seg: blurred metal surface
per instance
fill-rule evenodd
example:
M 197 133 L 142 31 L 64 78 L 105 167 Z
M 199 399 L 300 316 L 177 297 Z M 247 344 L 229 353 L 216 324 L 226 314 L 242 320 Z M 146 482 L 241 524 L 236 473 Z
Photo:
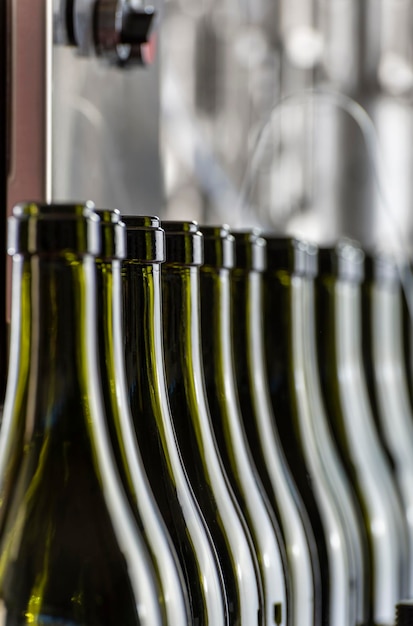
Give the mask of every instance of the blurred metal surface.
M 163 155 L 167 214 L 246 226 L 256 224 L 309 237 L 323 244 L 343 235 L 354 237 L 366 246 L 406 250 L 413 235 L 412 199 L 413 125 L 412 105 L 413 83 L 413 0 L 223 0 L 168 0 L 162 30 L 164 56 L 161 75 Z M 253 148 L 272 108 L 276 107 L 266 131 L 266 139 L 260 162 Z M 302 94 L 323 89 L 322 96 Z M 241 197 L 250 208 L 243 211 Z
M 91 198 L 99 205 L 117 207 L 125 213 L 151 212 L 164 217 L 197 219 L 204 222 L 226 222 L 234 226 L 262 225 L 283 232 L 300 234 L 324 243 L 347 234 L 369 247 L 406 247 L 413 236 L 412 198 L 413 132 L 412 100 L 413 92 L 413 0 L 156 0 L 154 36 L 138 63 L 154 57 L 153 63 L 144 68 L 130 64 L 121 69 L 118 62 L 130 59 L 133 45 L 125 44 L 120 31 L 110 33 L 118 0 L 73 0 L 75 11 L 70 28 L 61 28 L 72 6 L 72 0 L 8 0 L 11 16 L 11 75 L 10 164 L 6 204 L 28 197 L 67 200 Z M 141 0 L 119 0 L 123 13 L 132 16 L 124 32 L 141 33 L 134 18 L 146 6 Z M 101 36 L 92 33 L 92 11 L 95 1 L 107 30 Z M 266 143 L 259 160 L 253 146 L 263 135 Z M 323 96 L 302 95 L 322 89 Z
M 53 84 L 52 113 L 52 186 L 51 195 L 54 200 L 93 199 L 99 206 L 119 208 L 123 213 L 160 213 L 163 201 L 162 178 L 159 148 L 159 58 L 157 30 L 155 25 L 153 37 L 145 52 L 154 61 L 145 67 L 130 64 L 122 68 L 111 63 L 109 59 L 102 59 L 92 52 L 85 55 L 83 50 L 57 44 L 53 46 L 52 80 Z M 150 4 L 161 14 L 162 2 L 158 0 Z M 106 31 L 106 49 L 109 36 Z

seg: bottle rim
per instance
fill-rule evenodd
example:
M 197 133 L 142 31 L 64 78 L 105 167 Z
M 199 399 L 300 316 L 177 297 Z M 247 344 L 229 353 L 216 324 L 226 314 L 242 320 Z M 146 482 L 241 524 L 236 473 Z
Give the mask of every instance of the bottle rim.
M 330 275 L 342 281 L 357 283 L 362 283 L 365 273 L 365 255 L 359 243 L 353 240 L 347 239 L 341 239 L 332 247 L 319 247 L 319 277 Z
M 8 219 L 8 239 L 7 250 L 9 255 L 20 254 L 24 256 L 66 256 L 70 254 L 81 256 L 86 254 L 96 256 L 101 253 L 100 217 L 95 213 L 95 207 L 92 202 L 64 203 L 41 203 L 29 201 L 16 204 L 11 215 Z
M 267 243 L 264 238 L 260 236 L 260 231 L 256 229 L 250 230 L 237 230 L 232 232 L 235 242 L 235 253 L 236 259 L 235 268 L 253 271 L 264 272 L 267 267 L 267 260 L 266 251 Z
M 126 246 L 125 259 L 130 262 L 143 263 L 163 263 L 165 260 L 165 235 L 160 219 L 156 216 L 132 215 L 123 215 L 122 219 L 126 229 Z
M 124 259 L 126 255 L 126 228 L 124 222 L 121 221 L 121 216 L 119 210 L 115 209 L 95 208 L 95 212 L 100 218 L 101 243 L 102 247 L 101 253 L 99 256 L 103 261 L 120 260 Z
M 204 267 L 210 267 L 220 269 L 233 269 L 235 266 L 235 240 L 227 224 L 214 226 L 212 225 L 202 225 L 199 229 L 203 236 L 204 240 Z
M 162 222 L 162 226 L 165 231 L 165 242 L 166 246 L 165 262 L 167 265 L 190 266 L 201 266 L 204 262 L 204 239 L 196 221 L 175 221 L 167 220 Z
M 263 233 L 263 236 L 267 243 L 267 271 L 278 271 L 283 270 L 297 276 L 313 278 L 317 275 L 318 269 L 318 247 L 310 241 L 296 237 L 280 236 Z

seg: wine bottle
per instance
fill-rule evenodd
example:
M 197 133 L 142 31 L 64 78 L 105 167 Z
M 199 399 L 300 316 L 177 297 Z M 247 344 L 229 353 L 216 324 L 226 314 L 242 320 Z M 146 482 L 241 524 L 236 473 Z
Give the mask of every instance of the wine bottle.
M 96 338 L 96 277 L 95 256 L 101 253 L 99 219 L 87 205 L 47 205 L 28 203 L 16 206 L 9 222 L 9 254 L 13 256 L 11 346 L 4 416 L 0 434 L 0 611 L 2 624 L 15 625 L 34 623 L 43 626 L 163 625 L 157 581 L 145 542 L 137 527 L 116 469 L 107 429 L 101 390 Z
M 366 374 L 366 383 L 373 412 L 381 443 L 389 458 L 395 479 L 400 489 L 408 535 L 408 576 L 406 582 L 406 591 L 409 597 L 413 596 L 413 495 L 411 487 L 413 480 L 413 412 L 410 404 L 403 351 L 402 297 L 398 266 L 390 257 L 367 255 L 365 261 L 365 279 L 362 286 L 363 338 L 363 361 Z
M 127 255 L 122 265 L 124 348 L 127 384 L 133 422 L 142 458 L 152 490 L 168 529 L 182 569 L 190 601 L 191 624 L 195 626 L 226 626 L 226 601 L 221 570 L 213 543 L 183 467 L 169 406 L 165 375 L 161 313 L 161 265 L 165 258 L 164 232 L 157 217 L 124 216 L 127 232 Z M 145 411 L 142 407 L 150 407 L 151 411 Z
M 254 462 L 279 525 L 287 553 L 288 574 L 290 581 L 291 593 L 287 599 L 289 610 L 289 625 L 294 626 L 320 626 L 320 581 L 319 564 L 314 535 L 301 499 L 281 447 L 272 412 L 265 366 L 263 324 L 263 274 L 266 264 L 266 242 L 254 232 L 233 232 L 236 243 L 236 266 L 231 274 L 231 302 L 235 373 L 242 417 L 247 438 L 254 455 Z
M 265 236 L 267 244 L 267 268 L 264 274 L 264 323 L 266 363 L 272 407 L 284 452 L 307 511 L 316 540 L 321 570 L 322 624 L 334 625 L 356 624 L 357 605 L 356 570 L 353 554 L 341 508 L 335 496 L 336 485 L 331 483 L 326 464 L 326 449 L 321 448 L 318 438 L 319 430 L 314 422 L 317 416 L 311 402 L 309 391 L 308 368 L 306 364 L 306 338 L 310 313 L 304 306 L 305 284 L 314 277 L 316 265 L 310 262 L 309 245 L 302 240 L 284 237 Z M 328 440 L 324 438 L 324 445 L 328 444 Z
M 212 423 L 220 454 L 233 490 L 249 528 L 258 560 L 263 584 L 265 624 L 269 626 L 275 624 L 287 624 L 286 595 L 286 551 L 275 516 L 270 507 L 257 472 L 253 464 L 252 453 L 248 446 L 240 414 L 239 400 L 235 384 L 231 325 L 230 272 L 234 265 L 235 256 L 235 241 L 227 227 L 212 227 L 202 226 L 200 230 L 204 237 L 204 263 L 201 267 L 200 279 L 201 291 L 201 339 L 207 398 L 210 409 Z
M 319 249 L 319 275 L 316 282 L 317 288 L 316 326 L 317 332 L 319 365 L 323 394 L 329 419 L 343 464 L 354 488 L 363 514 L 371 565 L 369 576 L 371 585 L 369 603 L 369 623 L 376 625 L 389 625 L 393 623 L 395 603 L 405 595 L 407 547 L 406 531 L 400 499 L 387 459 L 380 444 L 369 401 L 362 361 L 361 312 L 361 282 L 364 271 L 364 255 L 359 246 L 347 240 L 342 240 L 333 248 Z
M 122 320 L 121 264 L 126 252 L 126 229 L 118 211 L 100 209 L 95 211 L 99 215 L 102 244 L 102 253 L 96 258 L 97 272 L 97 301 L 99 357 L 100 369 L 103 381 L 102 389 L 109 430 L 117 464 L 131 508 L 148 547 L 158 580 L 160 592 L 159 604 L 163 611 L 166 625 L 175 626 L 189 626 L 191 622 L 184 579 L 175 551 L 151 490 L 142 461 L 130 411 L 126 380 L 123 347 Z M 147 420 L 155 420 L 152 405 L 141 398 L 142 412 Z
M 409 396 L 410 403 L 413 409 L 413 287 L 413 282 L 412 266 L 409 262 L 405 262 L 401 275 L 403 287 L 402 294 L 402 310 L 403 332 L 403 352 L 406 375 L 406 380 Z
M 308 267 L 302 286 L 304 301 L 303 305 L 305 314 L 303 328 L 304 350 L 304 370 L 308 392 L 312 423 L 317 444 L 320 461 L 323 464 L 325 475 L 330 484 L 330 492 L 334 499 L 344 524 L 343 528 L 346 536 L 346 542 L 355 578 L 354 582 L 356 598 L 356 614 L 353 623 L 365 625 L 368 621 L 368 610 L 369 588 L 368 574 L 370 567 L 367 538 L 364 527 L 361 509 L 354 490 L 345 471 L 330 428 L 322 394 L 320 378 L 317 363 L 317 354 L 315 320 L 315 280 L 318 270 L 318 247 L 307 243 L 303 250 L 306 257 Z
M 209 528 L 222 568 L 228 603 L 230 626 L 251 626 L 263 623 L 261 581 L 250 538 L 241 512 L 238 507 L 219 455 L 211 424 L 211 419 L 205 393 L 205 382 L 203 373 L 199 319 L 200 310 L 199 287 L 199 267 L 203 261 L 203 240 L 196 223 L 163 221 L 166 238 L 166 261 L 162 268 L 163 321 L 166 374 L 171 410 L 182 458 L 194 492 Z

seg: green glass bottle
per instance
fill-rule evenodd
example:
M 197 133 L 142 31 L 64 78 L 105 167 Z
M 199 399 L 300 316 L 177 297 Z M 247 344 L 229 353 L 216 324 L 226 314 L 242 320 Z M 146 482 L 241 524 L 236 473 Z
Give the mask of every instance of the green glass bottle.
M 403 342 L 403 348 L 404 364 L 406 372 L 406 380 L 409 396 L 411 406 L 413 407 L 413 269 L 411 263 L 405 261 L 401 277 L 403 282 L 402 299 Z
M 163 625 L 156 579 L 148 551 L 131 512 L 117 472 L 107 428 L 102 398 L 96 338 L 96 275 L 95 256 L 101 253 L 99 219 L 87 205 L 44 205 L 29 203 L 16 206 L 9 224 L 9 254 L 13 255 L 11 352 L 4 415 L 0 433 L 0 608 L 2 623 L 9 626 L 28 624 L 63 626 Z
M 141 456 L 155 497 L 169 532 L 182 569 L 190 601 L 191 624 L 195 626 L 226 626 L 226 599 L 220 567 L 212 541 L 184 470 L 169 406 L 165 375 L 161 313 L 161 265 L 165 258 L 165 247 L 164 234 L 157 217 L 124 216 L 127 232 L 127 255 L 122 267 L 123 314 L 125 339 L 124 344 L 127 383 L 133 422 L 140 447 Z M 145 411 L 144 406 L 151 407 L 151 412 Z
M 343 464 L 356 493 L 362 511 L 371 565 L 370 572 L 369 624 L 385 626 L 393 624 L 395 603 L 405 595 L 407 567 L 407 537 L 399 495 L 377 433 L 368 396 L 362 360 L 361 311 L 361 283 L 364 271 L 364 254 L 356 244 L 343 239 L 333 248 L 319 249 L 319 274 L 316 282 L 317 290 L 316 324 L 318 343 L 318 359 L 324 400 L 332 429 Z
M 287 570 L 290 582 L 291 593 L 287 600 L 289 609 L 288 618 L 291 626 L 320 626 L 320 578 L 318 557 L 313 532 L 301 499 L 281 447 L 272 412 L 265 366 L 263 323 L 263 274 L 266 264 L 266 241 L 253 232 L 240 233 L 235 231 L 236 251 L 236 266 L 231 275 L 231 302 L 235 374 L 243 423 L 255 464 L 271 506 L 276 516 L 287 552 Z
M 267 268 L 264 274 L 264 327 L 266 363 L 272 407 L 284 452 L 307 511 L 316 540 L 321 569 L 322 625 L 356 624 L 358 608 L 356 580 L 358 575 L 353 550 L 342 509 L 335 495 L 340 486 L 331 482 L 331 468 L 326 465 L 328 438 L 323 439 L 324 449 L 320 445 L 318 416 L 311 403 L 314 398 L 310 397 L 306 345 L 310 312 L 304 306 L 305 284 L 314 277 L 317 265 L 310 262 L 309 244 L 298 239 L 266 236 L 267 248 Z M 366 622 L 363 614 L 361 623 Z
M 141 458 L 130 411 L 125 372 L 122 309 L 121 263 L 126 253 L 126 229 L 118 211 L 100 209 L 95 211 L 99 215 L 102 244 L 102 254 L 97 257 L 97 302 L 100 369 L 103 381 L 102 389 L 109 430 L 117 464 L 133 513 L 150 552 L 151 557 L 158 580 L 160 592 L 159 603 L 164 615 L 165 624 L 188 626 L 191 622 L 183 575 L 172 543 L 152 493 Z M 142 412 L 147 414 L 146 420 L 154 419 L 152 404 L 142 399 Z
M 408 534 L 408 543 L 409 547 L 408 560 L 409 567 L 405 590 L 408 598 L 413 596 L 413 493 L 411 487 L 413 480 L 413 412 L 410 404 L 403 350 L 402 294 L 398 266 L 390 257 L 367 255 L 365 261 L 365 279 L 362 286 L 363 339 L 363 361 L 366 374 L 366 383 L 373 412 L 382 445 L 388 456 L 401 494 Z
M 202 360 L 199 318 L 200 311 L 199 268 L 203 261 L 203 239 L 195 222 L 162 222 L 166 237 L 166 261 L 162 268 L 163 321 L 166 375 L 171 409 L 182 459 L 194 492 L 209 528 L 221 564 L 228 601 L 229 626 L 253 626 L 263 623 L 261 583 L 258 566 L 246 526 L 232 491 L 216 446 L 206 395 Z
M 288 624 L 288 617 L 286 603 L 286 550 L 281 537 L 279 526 L 271 509 L 252 459 L 252 454 L 247 442 L 242 422 L 234 374 L 231 322 L 230 275 L 235 259 L 235 241 L 227 227 L 204 227 L 199 228 L 204 238 L 204 263 L 201 267 L 200 279 L 201 291 L 201 339 L 207 398 L 219 451 L 232 487 L 249 528 L 258 560 L 263 584 L 265 624 L 269 626 L 275 624 Z
M 346 543 L 355 578 L 356 612 L 354 623 L 359 624 L 367 624 L 369 613 L 368 607 L 369 591 L 368 571 L 370 571 L 367 538 L 364 528 L 362 513 L 354 490 L 345 471 L 331 431 L 322 394 L 318 365 L 317 353 L 315 319 L 316 302 L 315 293 L 315 280 L 318 270 L 318 247 L 307 243 L 303 249 L 308 266 L 302 281 L 303 303 L 303 324 L 304 358 L 303 362 L 309 399 L 309 403 L 319 459 L 323 466 L 325 475 L 330 485 L 330 492 L 334 499 L 342 519 L 346 538 Z

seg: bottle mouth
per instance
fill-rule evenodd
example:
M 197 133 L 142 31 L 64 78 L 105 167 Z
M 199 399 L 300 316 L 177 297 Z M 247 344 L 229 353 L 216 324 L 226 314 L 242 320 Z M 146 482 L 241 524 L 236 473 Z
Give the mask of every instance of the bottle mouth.
M 264 238 L 260 236 L 260 232 L 257 230 L 249 230 L 247 231 L 233 231 L 233 235 L 235 240 L 235 255 L 236 257 L 235 268 L 261 272 L 265 271 L 267 267 L 267 244 Z
M 121 216 L 119 210 L 115 209 L 106 209 L 98 208 L 94 210 L 100 219 L 101 247 L 101 252 L 98 257 L 105 261 L 120 260 L 125 259 L 126 253 L 126 229 L 125 225 L 121 220 Z
M 50 204 L 31 202 L 17 204 L 14 208 L 12 216 L 8 220 L 8 254 L 12 256 L 16 254 L 44 256 L 64 256 L 70 254 L 81 256 L 87 254 L 96 256 L 101 253 L 100 221 L 92 202 L 76 203 L 54 203 Z
M 198 227 L 198 223 L 194 221 L 163 221 L 162 225 L 165 231 L 166 254 L 165 257 L 166 264 L 186 266 L 201 266 L 204 262 L 204 245 L 203 236 Z
M 310 242 L 294 237 L 282 237 L 263 234 L 267 244 L 267 267 L 268 271 L 278 271 L 283 270 L 293 275 L 313 278 L 317 275 L 318 269 L 318 247 Z
M 162 263 L 165 259 L 165 234 L 158 217 L 154 216 L 123 216 L 122 219 L 126 228 L 126 254 L 125 258 L 129 261 L 134 261 L 140 263 Z
M 390 256 L 366 254 L 365 259 L 365 276 L 366 280 L 388 285 L 395 285 L 400 283 L 400 271 L 396 261 L 397 260 Z
M 222 269 L 233 269 L 235 266 L 235 240 L 228 225 L 221 225 L 219 226 L 201 226 L 199 229 L 203 236 L 204 244 L 204 266 Z
M 347 239 L 342 239 L 333 247 L 324 247 L 319 249 L 319 276 L 330 275 L 340 280 L 348 282 L 360 283 L 364 279 L 365 267 L 365 255 L 358 242 Z

